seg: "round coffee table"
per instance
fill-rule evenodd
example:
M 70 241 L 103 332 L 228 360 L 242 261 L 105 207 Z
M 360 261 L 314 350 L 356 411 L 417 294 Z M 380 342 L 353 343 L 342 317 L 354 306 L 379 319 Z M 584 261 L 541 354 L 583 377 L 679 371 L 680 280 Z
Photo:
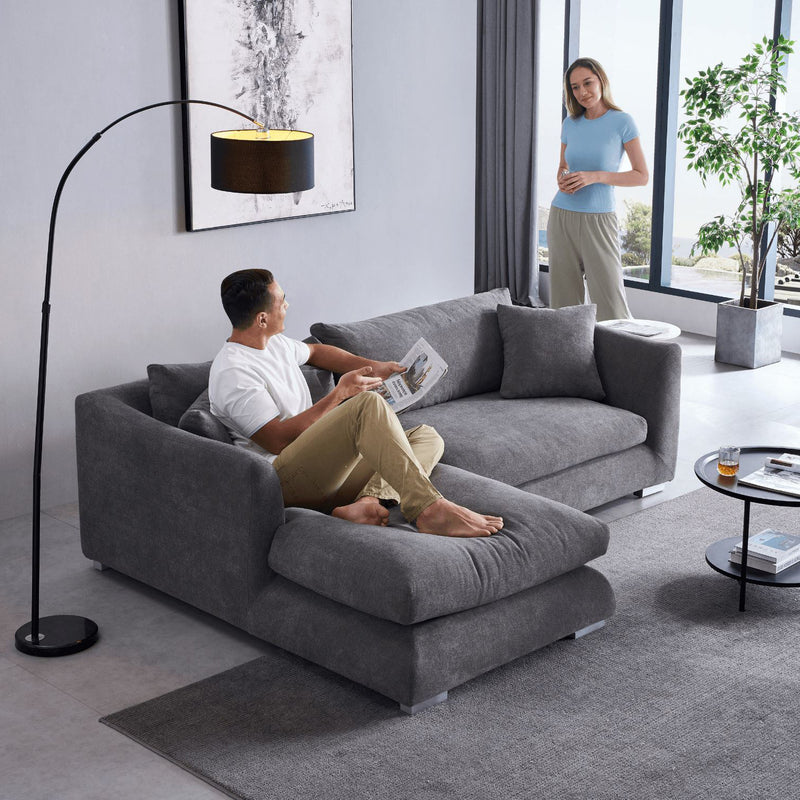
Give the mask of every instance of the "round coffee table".
M 709 546 L 706 551 L 706 561 L 717 572 L 740 581 L 739 611 L 745 611 L 746 583 L 786 587 L 800 587 L 800 564 L 794 565 L 774 575 L 770 573 L 747 568 L 750 510 L 750 503 L 790 507 L 800 507 L 800 497 L 788 495 L 739 484 L 738 475 L 748 475 L 763 466 L 767 457 L 779 457 L 782 453 L 800 454 L 800 450 L 791 448 L 745 447 L 741 449 L 739 471 L 736 476 L 728 477 L 719 474 L 717 468 L 717 450 L 702 456 L 695 462 L 694 471 L 699 480 L 711 489 L 745 502 L 742 536 L 727 537 Z M 741 538 L 742 544 L 742 565 L 734 564 L 728 558 L 730 551 Z

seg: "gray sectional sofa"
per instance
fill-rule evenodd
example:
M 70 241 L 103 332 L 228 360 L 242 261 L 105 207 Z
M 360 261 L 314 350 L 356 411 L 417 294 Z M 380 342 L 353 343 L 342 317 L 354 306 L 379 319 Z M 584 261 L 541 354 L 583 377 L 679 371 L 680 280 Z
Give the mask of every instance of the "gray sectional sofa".
M 393 509 L 389 529 L 358 525 L 308 510 L 284 507 L 273 466 L 256 454 L 232 446 L 224 428 L 209 414 L 206 389 L 209 365 L 150 365 L 148 379 L 80 395 L 76 401 L 77 447 L 82 550 L 86 556 L 193 605 L 259 637 L 384 694 L 412 713 L 446 698 L 448 690 L 473 677 L 559 639 L 592 630 L 613 614 L 616 599 L 606 578 L 588 563 L 606 552 L 608 527 L 583 511 L 620 496 L 672 479 L 676 453 L 681 358 L 677 344 L 653 341 L 591 325 L 587 347 L 586 311 L 580 311 L 565 329 L 562 312 L 513 308 L 506 289 L 345 325 L 314 325 L 312 336 L 368 357 L 397 360 L 421 335 L 450 363 L 449 372 L 422 402 L 401 417 L 406 428 L 426 421 L 442 434 L 447 449 L 431 479 L 446 497 L 483 512 L 503 515 L 504 531 L 488 539 L 452 539 L 420 534 Z M 331 375 L 303 368 L 315 398 L 333 386 Z

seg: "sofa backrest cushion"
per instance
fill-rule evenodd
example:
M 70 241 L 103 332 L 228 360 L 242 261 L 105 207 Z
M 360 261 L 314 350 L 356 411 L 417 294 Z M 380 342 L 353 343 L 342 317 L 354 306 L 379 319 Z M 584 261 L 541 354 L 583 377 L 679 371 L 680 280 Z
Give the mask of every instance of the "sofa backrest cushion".
M 183 414 L 180 419 L 178 427 L 183 430 L 224 443 L 233 444 L 232 440 L 224 424 L 211 412 L 208 388 L 206 388 Z
M 183 414 L 208 385 L 211 361 L 201 363 L 179 364 L 150 364 L 147 368 L 151 406 L 154 418 L 173 426 L 177 426 Z
M 316 403 L 328 394 L 336 387 L 333 378 L 333 374 L 326 370 L 322 370 L 307 364 L 301 366 L 301 370 L 308 385 L 311 396 L 312 403 Z
M 148 364 L 149 392 L 152 414 L 155 419 L 180 428 L 226 442 L 231 441 L 223 424 L 211 414 L 207 391 L 211 362 L 176 364 Z M 308 384 L 313 402 L 317 402 L 334 388 L 333 376 L 329 372 L 304 364 L 301 369 Z M 218 435 L 220 430 L 226 432 L 223 439 Z
M 497 310 L 504 349 L 504 368 L 500 393 L 503 398 L 573 397 L 599 401 L 604 399 L 605 395 L 594 357 L 594 333 L 596 318 L 596 305 L 577 305 L 558 309 L 499 306 Z
M 415 407 L 419 408 L 466 396 L 499 390 L 503 368 L 503 351 L 496 311 L 498 304 L 511 306 L 509 289 L 501 288 L 466 297 L 411 309 L 357 322 L 336 324 L 316 323 L 311 326 L 311 333 L 322 343 L 336 346 L 363 357 L 384 361 L 401 359 L 419 338 L 424 338 L 442 357 L 448 365 L 448 372 Z

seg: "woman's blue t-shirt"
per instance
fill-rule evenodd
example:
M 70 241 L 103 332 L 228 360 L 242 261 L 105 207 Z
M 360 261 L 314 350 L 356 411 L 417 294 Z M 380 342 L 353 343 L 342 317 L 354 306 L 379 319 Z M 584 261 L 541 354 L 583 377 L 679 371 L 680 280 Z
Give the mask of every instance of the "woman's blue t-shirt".
M 611 109 L 596 119 L 566 117 L 562 125 L 561 142 L 566 144 L 565 158 L 571 172 L 580 171 L 618 171 L 624 151 L 624 144 L 640 135 L 632 117 L 624 112 Z M 585 187 L 574 194 L 568 194 L 558 191 L 552 205 L 562 209 L 587 213 L 604 213 L 615 211 L 614 189 L 611 185 L 597 183 Z

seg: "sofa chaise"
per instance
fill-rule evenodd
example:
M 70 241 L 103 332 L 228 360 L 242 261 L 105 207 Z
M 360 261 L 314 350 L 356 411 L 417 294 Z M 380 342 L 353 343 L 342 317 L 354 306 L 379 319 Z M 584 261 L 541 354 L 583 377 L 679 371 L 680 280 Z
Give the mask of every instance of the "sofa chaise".
M 418 406 L 401 415 L 405 428 L 427 421 L 444 436 L 446 453 L 431 478 L 446 497 L 483 512 L 503 515 L 504 531 L 486 539 L 453 539 L 420 534 L 393 509 L 389 528 L 357 525 L 309 510 L 284 507 L 276 474 L 265 458 L 232 445 L 223 426 L 209 413 L 207 396 L 208 364 L 149 366 L 147 379 L 82 394 L 75 400 L 81 541 L 84 554 L 99 566 L 110 567 L 191 604 L 265 640 L 382 693 L 412 714 L 446 698 L 448 691 L 471 678 L 552 642 L 598 628 L 615 610 L 614 592 L 605 577 L 589 563 L 606 552 L 609 529 L 584 511 L 612 499 L 671 479 L 675 467 L 680 361 L 678 346 L 591 326 L 591 357 L 603 397 L 518 396 L 533 391 L 509 374 L 509 362 L 529 353 L 527 315 L 556 312 L 512 308 L 507 290 L 494 291 L 346 325 L 313 325 L 312 336 L 372 358 L 398 358 L 422 335 L 450 364 L 449 371 Z M 334 377 L 313 368 L 303 368 L 315 399 L 330 389 Z M 544 369 L 554 374 L 556 392 L 561 361 L 568 362 L 575 343 L 562 331 L 557 335 L 564 352 Z

